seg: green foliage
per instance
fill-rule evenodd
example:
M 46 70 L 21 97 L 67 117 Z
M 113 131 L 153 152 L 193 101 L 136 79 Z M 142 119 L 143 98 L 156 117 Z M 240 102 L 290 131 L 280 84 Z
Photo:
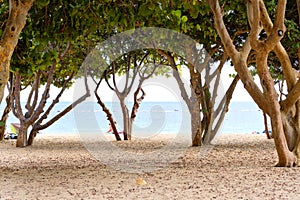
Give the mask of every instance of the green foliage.
M 105 75 L 110 76 L 110 73 L 113 73 L 113 67 L 115 72 L 116 72 L 118 76 L 122 76 L 128 73 L 131 73 L 131 71 L 136 71 L 142 75 L 142 76 L 146 76 L 150 75 L 154 71 L 153 75 L 158 76 L 164 76 L 169 77 L 171 73 L 171 68 L 167 66 L 168 64 L 167 60 L 166 60 L 154 50 L 149 49 L 147 50 L 140 50 L 132 51 L 123 55 L 115 60 L 113 62 L 106 70 L 110 72 L 109 73 Z M 102 74 L 103 72 L 100 71 Z M 99 75 L 96 76 L 100 77 Z
M 32 8 L 25 28 L 20 38 L 20 42 L 13 59 L 14 64 L 12 70 L 21 70 L 30 77 L 35 73 L 37 69 L 45 69 L 58 59 L 59 54 L 69 41 L 72 43 L 72 47 L 68 55 L 63 62 L 59 63 L 59 68 L 62 76 L 68 77 L 67 72 L 72 73 L 79 64 L 97 43 L 103 41 L 111 36 L 121 32 L 139 27 L 162 27 L 178 31 L 187 35 L 204 45 L 205 49 L 209 51 L 213 48 L 218 48 L 212 56 L 216 61 L 220 59 L 224 52 L 218 35 L 214 27 L 212 14 L 206 1 L 193 1 L 188 0 L 180 1 L 168 0 L 164 1 L 150 0 L 145 1 L 135 0 L 131 1 L 105 0 L 101 1 L 91 0 L 73 0 L 69 1 L 55 0 L 41 0 L 35 2 Z M 248 35 L 249 26 L 247 21 L 246 6 L 244 0 L 230 1 L 225 1 L 221 0 L 220 3 L 223 9 L 225 24 L 231 36 L 236 35 L 233 39 L 235 45 L 239 50 Z M 298 61 L 297 50 L 300 46 L 299 41 L 299 26 L 296 20 L 298 19 L 295 11 L 295 7 L 292 2 L 288 2 L 287 7 L 287 17 L 286 21 L 287 31 L 282 41 L 290 56 L 293 66 L 298 66 Z M 272 18 L 274 17 L 277 1 L 273 0 L 264 2 Z M 7 1 L 0 6 L 0 15 L 3 22 L 9 10 Z M 275 58 L 269 57 L 274 68 L 280 68 L 280 63 L 277 62 Z M 239 31 L 243 34 L 234 35 Z M 275 74 L 280 71 L 272 70 Z M 252 74 L 255 75 L 255 70 L 252 70 Z

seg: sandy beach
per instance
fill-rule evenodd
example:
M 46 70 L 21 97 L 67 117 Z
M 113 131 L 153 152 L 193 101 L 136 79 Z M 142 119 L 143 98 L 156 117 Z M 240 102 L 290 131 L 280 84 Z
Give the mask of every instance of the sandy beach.
M 273 141 L 267 140 L 265 135 L 247 134 L 233 135 L 222 135 L 217 137 L 213 145 L 200 148 L 185 147 L 187 148 L 178 147 L 164 148 L 170 146 L 170 136 L 156 136 L 149 139 L 135 139 L 131 142 L 125 141 L 118 142 L 112 141 L 113 137 L 109 136 L 107 140 L 98 143 L 94 141 L 94 145 L 104 147 L 108 144 L 122 150 L 124 154 L 115 159 L 114 154 L 103 148 L 98 148 L 103 151 L 101 159 L 97 158 L 93 154 L 92 146 L 86 148 L 79 135 L 52 136 L 40 134 L 32 146 L 25 148 L 15 148 L 15 140 L 7 140 L 0 143 L 0 199 L 300 199 L 300 168 L 280 168 L 274 167 L 277 159 Z M 134 156 L 139 157 L 139 168 L 132 169 L 132 163 L 127 165 L 126 155 L 130 155 L 131 159 L 135 162 Z M 158 161 L 148 159 L 154 154 L 160 156 Z M 169 149 L 176 150 L 176 156 L 168 160 L 175 151 L 168 154 Z M 147 170 L 143 171 L 143 164 Z

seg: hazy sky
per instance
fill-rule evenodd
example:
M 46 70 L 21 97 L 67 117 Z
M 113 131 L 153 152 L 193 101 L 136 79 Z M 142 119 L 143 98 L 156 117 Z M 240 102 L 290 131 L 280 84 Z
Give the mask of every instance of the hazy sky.
M 176 81 L 173 77 L 169 78 L 161 77 L 157 77 L 149 79 L 145 82 L 143 88 L 146 92 L 146 96 L 144 101 L 178 101 L 182 100 Z M 72 101 L 79 97 L 77 96 L 84 92 L 83 81 L 76 81 L 75 85 L 70 89 L 65 92 L 60 101 Z M 252 101 L 252 98 L 248 94 L 244 88 L 242 83 L 239 82 L 235 91 L 233 97 L 232 101 Z M 99 94 L 103 101 L 117 101 L 117 97 L 115 96 L 113 91 L 108 88 L 105 82 L 103 82 L 99 90 Z M 227 89 L 233 79 L 229 77 L 229 73 L 234 73 L 233 67 L 228 65 L 225 66 L 221 75 L 221 79 L 224 89 L 223 94 L 225 93 L 225 89 Z M 94 95 L 94 91 L 95 83 L 94 85 L 91 80 L 89 83 L 91 90 L 91 98 L 88 99 L 91 101 L 96 101 Z M 50 101 L 54 98 L 59 90 L 55 87 L 51 88 Z M 188 72 L 183 71 L 183 75 L 185 83 L 188 88 L 189 82 L 189 77 Z M 25 101 L 28 94 L 28 90 L 21 93 L 21 101 Z M 121 86 L 124 84 L 124 78 L 120 77 L 117 80 L 117 84 Z M 132 97 L 128 97 L 129 101 L 131 101 Z M 222 95 L 222 90 L 219 94 Z
M 143 88 L 146 92 L 146 96 L 144 101 L 178 101 L 182 100 L 176 81 L 173 77 L 169 78 L 161 77 L 155 77 L 145 81 Z M 239 82 L 233 96 L 233 101 L 252 101 L 252 99 L 244 88 L 242 83 Z M 111 90 L 107 86 L 105 82 L 103 82 L 99 90 L 99 93 L 103 101 L 117 101 L 117 98 Z M 230 74 L 234 73 L 233 67 L 229 66 L 225 66 L 224 71 L 221 76 L 221 80 L 224 88 L 223 95 L 233 79 L 229 77 L 229 73 Z M 83 88 L 78 89 L 78 85 L 82 85 L 77 83 L 73 89 L 68 91 L 68 94 L 64 94 L 63 101 L 70 101 L 70 97 L 74 97 L 78 92 L 83 90 Z M 183 76 L 185 81 L 186 86 L 189 87 L 189 79 L 188 72 L 183 72 Z M 124 78 L 117 78 L 117 85 L 124 85 Z M 95 101 L 94 96 L 88 100 Z M 129 101 L 131 101 L 132 97 L 128 97 Z M 90 87 L 95 87 L 92 83 Z M 222 90 L 219 94 L 222 95 Z M 90 90 L 93 92 L 93 89 Z M 189 88 L 186 89 L 189 90 Z

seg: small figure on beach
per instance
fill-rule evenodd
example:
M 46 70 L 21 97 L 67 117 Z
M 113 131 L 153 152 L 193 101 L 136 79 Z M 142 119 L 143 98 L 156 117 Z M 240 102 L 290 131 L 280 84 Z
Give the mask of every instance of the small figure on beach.
M 114 134 L 113 129 L 111 123 L 109 123 L 109 130 L 105 132 L 108 133 Z M 114 122 L 115 126 L 117 126 L 117 122 L 115 120 Z M 122 132 L 118 132 L 119 134 L 123 134 L 123 130 Z
M 112 133 L 113 135 L 113 129 L 111 123 L 109 123 L 109 130 L 105 132 L 108 133 Z M 114 121 L 115 126 L 116 125 L 116 121 Z

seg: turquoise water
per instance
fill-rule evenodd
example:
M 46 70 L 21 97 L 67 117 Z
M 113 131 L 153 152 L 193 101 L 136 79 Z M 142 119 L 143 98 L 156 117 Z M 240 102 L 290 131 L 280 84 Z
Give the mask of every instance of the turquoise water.
M 178 133 L 190 133 L 190 117 L 187 108 L 184 103 L 174 102 L 143 102 L 141 105 L 135 121 L 134 122 L 133 132 L 141 134 Z M 67 133 L 90 132 L 106 132 L 110 126 L 101 107 L 97 103 L 89 102 L 81 104 L 54 124 L 47 129 L 43 130 L 44 133 Z M 264 126 L 262 113 L 256 105 L 252 102 L 232 102 L 229 111 L 226 116 L 220 134 L 241 133 L 250 133 L 254 131 L 262 132 Z M 122 114 L 118 103 L 113 103 L 106 103 L 115 117 L 120 129 L 122 126 Z M 70 104 L 67 102 L 61 102 L 54 109 L 52 115 L 57 114 L 67 106 Z M 18 121 L 11 112 L 8 122 L 9 123 Z M 3 111 L 3 105 L 1 105 L 0 110 Z

